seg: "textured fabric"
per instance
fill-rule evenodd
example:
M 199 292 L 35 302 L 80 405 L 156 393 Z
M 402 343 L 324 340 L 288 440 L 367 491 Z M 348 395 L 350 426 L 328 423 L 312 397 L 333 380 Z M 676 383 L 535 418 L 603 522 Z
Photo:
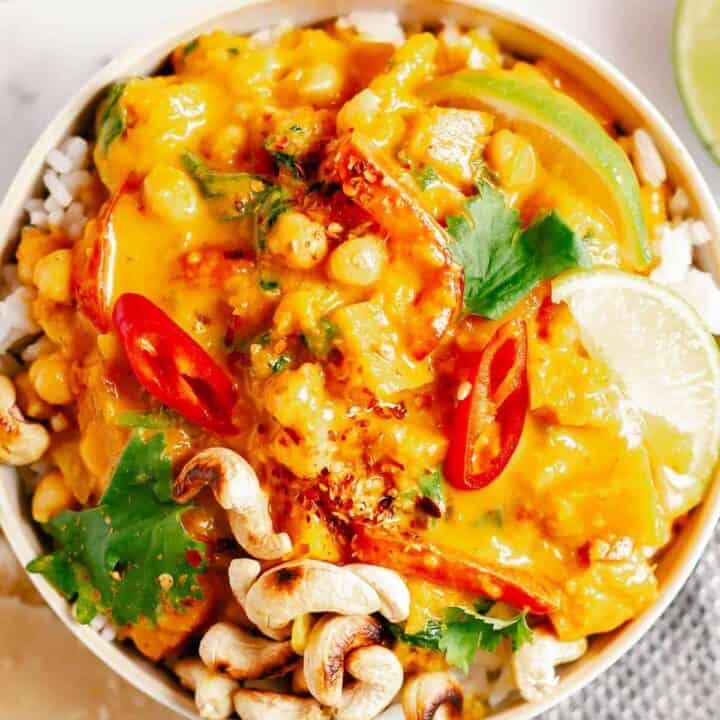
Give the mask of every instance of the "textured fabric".
M 693 574 L 679 595 L 665 613 L 631 651 L 588 687 L 553 710 L 544 714 L 541 720 L 715 720 L 720 718 L 720 532 L 716 533 Z

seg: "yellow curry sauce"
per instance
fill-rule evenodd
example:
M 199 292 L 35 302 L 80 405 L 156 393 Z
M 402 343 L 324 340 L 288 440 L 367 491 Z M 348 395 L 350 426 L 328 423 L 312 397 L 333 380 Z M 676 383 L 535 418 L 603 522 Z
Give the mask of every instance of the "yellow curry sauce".
M 669 539 L 675 518 L 663 510 L 653 479 L 653 467 L 678 460 L 651 453 L 652 442 L 625 422 L 620 393 L 605 367 L 586 353 L 567 307 L 551 304 L 547 283 L 541 283 L 500 321 L 466 315 L 454 322 L 430 356 L 416 357 L 407 329 L 431 271 L 391 241 L 389 230 L 314 186 L 332 140 L 350 131 L 361 134 L 391 165 L 422 208 L 439 222 L 460 211 L 480 180 L 492 182 L 527 225 L 539 211 L 555 210 L 587 245 L 595 265 L 622 267 L 616 227 L 600 198 L 568 181 L 570 158 L 549 152 L 541 140 L 483 110 L 428 106 L 418 90 L 429 80 L 468 67 L 481 70 L 513 65 L 511 72 L 556 87 L 580 101 L 614 137 L 613 118 L 603 104 L 549 62 L 511 62 L 487 33 L 413 34 L 399 47 L 363 40 L 351 31 L 334 28 L 290 30 L 268 44 L 216 31 L 174 51 L 169 74 L 127 80 L 117 101 L 126 121 L 122 134 L 93 150 L 98 181 L 85 199 L 98 209 L 115 195 L 108 231 L 112 249 L 102 260 L 100 274 L 107 308 L 124 292 L 139 292 L 165 311 L 234 377 L 240 392 L 234 413 L 237 435 L 216 437 L 176 417 L 164 436 L 176 468 L 205 446 L 231 446 L 249 460 L 270 493 L 275 527 L 292 535 L 295 556 L 337 561 L 347 559 L 352 538 L 347 523 L 379 524 L 488 562 L 518 569 L 555 587 L 562 601 L 550 618 L 561 639 L 574 639 L 615 628 L 647 607 L 658 591 L 650 556 Z M 116 422 L 124 413 L 156 411 L 158 405 L 133 377 L 114 329 L 97 330 L 71 301 L 60 302 L 40 289 L 33 314 L 58 349 L 53 365 L 44 356 L 46 382 L 69 382 L 65 426 L 53 436 L 50 454 L 79 504 L 91 504 L 101 495 L 130 431 Z M 505 471 L 487 487 L 469 492 L 444 485 L 444 512 L 437 518 L 418 507 L 418 482 L 443 465 L 458 384 L 453 375 L 458 354 L 482 349 L 500 324 L 515 316 L 528 323 L 530 406 L 520 443 Z M 260 253 L 252 221 L 227 219 L 233 207 L 203 191 L 196 168 L 215 173 L 254 173 L 283 186 L 291 203 L 266 232 Z M 227 560 L 217 552 L 217 581 L 207 580 L 206 605 L 191 614 L 166 613 L 157 627 L 139 626 L 128 631 L 143 652 L 157 659 L 168 654 L 209 617 L 236 613 L 220 578 Z M 412 607 L 406 631 L 415 631 L 450 605 L 471 604 L 473 597 L 411 577 Z M 20 278 L 31 283 L 40 258 L 73 244 L 61 231 L 25 230 L 18 252 Z M 184 522 L 196 535 L 215 543 L 230 535 L 208 492 Z M 23 410 L 33 417 L 50 417 L 32 369 L 17 381 Z M 665 187 L 640 187 L 648 230 L 665 221 Z M 75 272 L 81 272 L 97 232 L 98 217 L 73 249 Z M 402 649 L 406 664 L 420 663 L 414 650 Z

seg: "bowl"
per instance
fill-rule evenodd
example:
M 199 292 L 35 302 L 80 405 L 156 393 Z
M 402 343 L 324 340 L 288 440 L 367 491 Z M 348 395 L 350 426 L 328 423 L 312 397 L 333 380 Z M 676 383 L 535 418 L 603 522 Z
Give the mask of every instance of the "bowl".
M 671 180 L 689 193 L 693 216 L 707 223 L 712 239 L 704 267 L 720 279 L 720 215 L 709 190 L 689 154 L 667 122 L 641 92 L 608 63 L 580 43 L 533 20 L 480 0 L 335 0 L 233 0 L 174 27 L 155 40 L 123 54 L 100 71 L 61 110 L 35 144 L 14 179 L 0 209 L 0 247 L 6 254 L 11 250 L 23 221 L 23 203 L 40 192 L 44 157 L 66 137 L 89 130 L 94 107 L 103 90 L 116 79 L 132 75 L 151 74 L 160 67 L 173 48 L 208 30 L 223 29 L 245 34 L 289 18 L 296 25 L 312 24 L 359 8 L 395 10 L 403 21 L 435 23 L 448 17 L 461 24 L 488 27 L 503 45 L 523 57 L 545 56 L 574 74 L 614 110 L 621 126 L 629 130 L 640 127 L 649 130 L 665 160 Z M 614 632 L 593 639 L 589 652 L 580 660 L 561 671 L 561 680 L 553 695 L 537 704 L 519 702 L 496 713 L 497 720 L 529 720 L 581 689 L 628 651 L 660 616 L 688 578 L 710 538 L 720 514 L 720 472 L 711 483 L 704 503 L 693 511 L 659 562 L 660 593 L 655 603 L 641 615 Z M 74 621 L 69 606 L 40 575 L 30 576 L 52 610 L 91 651 L 133 685 L 186 718 L 197 718 L 194 703 L 170 675 L 128 648 L 101 638 L 95 631 Z M 5 532 L 20 562 L 25 565 L 43 550 L 43 535 L 30 517 L 28 504 L 15 469 L 0 465 L 0 508 Z

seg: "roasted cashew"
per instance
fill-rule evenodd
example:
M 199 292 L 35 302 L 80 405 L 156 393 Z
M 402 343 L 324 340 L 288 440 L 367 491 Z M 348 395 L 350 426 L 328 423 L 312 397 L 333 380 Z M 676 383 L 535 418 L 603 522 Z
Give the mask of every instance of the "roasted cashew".
M 463 692 L 458 683 L 446 672 L 420 673 L 410 679 L 405 686 L 402 697 L 402 704 L 406 720 L 454 720 L 462 716 L 463 700 Z
M 49 436 L 45 427 L 38 423 L 33 423 L 26 420 L 16 404 L 16 392 L 12 381 L 4 376 L 0 376 L 0 461 L 18 466 L 33 463 L 40 459 L 49 446 Z
M 208 670 L 199 658 L 185 658 L 174 664 L 173 669 L 184 687 L 194 691 L 196 705 L 201 718 L 208 720 L 225 720 L 233 713 L 233 695 L 240 686 L 237 682 L 221 674 Z
M 287 533 L 275 533 L 268 507 L 268 497 L 261 488 L 255 471 L 238 453 L 226 448 L 213 447 L 198 453 L 186 464 L 173 484 L 173 497 L 180 502 L 185 502 L 193 497 L 206 485 L 210 486 L 219 504 L 227 511 L 230 525 L 237 542 L 252 556 L 262 559 L 277 559 L 292 551 L 292 543 Z
M 355 678 L 356 682 L 343 688 L 341 704 L 336 711 L 335 720 L 364 720 L 375 717 L 388 707 L 402 686 L 404 673 L 401 663 L 392 651 L 380 645 L 372 645 L 357 649 L 348 654 L 345 661 L 345 669 L 349 675 Z
M 289 670 L 296 657 L 289 642 L 277 642 L 258 637 L 229 623 L 221 622 L 212 626 L 204 635 L 199 645 L 199 655 L 206 667 L 213 671 L 225 673 L 235 679 L 255 679 L 283 673 Z
M 244 609 L 250 621 L 263 633 L 276 639 L 286 639 L 290 634 L 292 620 L 303 614 L 329 612 L 350 615 L 368 615 L 380 610 L 381 602 L 377 593 L 369 584 L 347 569 L 326 562 L 314 560 L 304 560 L 286 563 L 272 568 L 263 574 L 250 588 L 246 595 Z
M 346 656 L 354 650 L 370 645 L 378 645 L 382 636 L 382 628 L 378 621 L 366 615 L 327 615 L 315 624 L 311 632 L 303 658 L 305 679 L 310 692 L 321 704 L 336 708 L 342 704 L 343 694 L 343 681 L 345 670 Z
M 389 621 L 393 623 L 399 623 L 404 621 L 408 618 L 410 609 L 410 594 L 406 584 L 402 577 L 395 571 L 376 565 L 358 563 L 345 566 L 349 570 L 367 582 L 377 593 L 381 602 L 380 613 Z
M 266 691 L 243 689 L 236 691 L 234 698 L 235 709 L 241 720 L 329 720 L 330 714 L 328 710 L 321 707 L 318 702 L 310 698 L 303 698 Z
M 252 558 L 236 558 L 231 561 L 228 570 L 228 576 L 230 588 L 237 602 L 244 608 L 246 596 L 248 591 L 260 574 L 261 570 L 261 564 Z
M 524 644 L 512 655 L 511 666 L 516 686 L 522 697 L 529 702 L 537 702 L 544 699 L 557 685 L 559 681 L 554 666 L 576 660 L 587 651 L 587 642 L 585 638 L 571 642 L 563 642 L 546 630 L 536 629 L 530 642 Z

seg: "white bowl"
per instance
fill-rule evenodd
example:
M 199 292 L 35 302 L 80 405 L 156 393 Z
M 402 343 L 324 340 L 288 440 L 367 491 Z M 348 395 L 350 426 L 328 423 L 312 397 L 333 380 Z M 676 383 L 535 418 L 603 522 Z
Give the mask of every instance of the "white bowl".
M 297 25 L 308 24 L 348 13 L 352 8 L 396 10 L 404 21 L 436 22 L 449 17 L 464 25 L 488 27 L 504 46 L 527 57 L 548 57 L 570 71 L 606 101 L 625 129 L 644 128 L 651 133 L 664 157 L 671 179 L 689 193 L 694 217 L 705 221 L 713 238 L 707 268 L 720 278 L 720 214 L 702 177 L 677 135 L 650 102 L 618 71 L 586 47 L 532 19 L 522 17 L 487 2 L 470 0 L 303 0 L 234 0 L 164 33 L 159 39 L 126 53 L 105 67 L 68 102 L 35 144 L 15 178 L 0 209 L 0 249 L 10 250 L 23 222 L 23 202 L 40 193 L 44 156 L 67 136 L 87 130 L 97 98 L 110 83 L 119 78 L 153 73 L 175 47 L 211 29 L 225 29 L 244 34 L 289 18 Z M 586 656 L 563 671 L 561 682 L 552 696 L 540 704 L 517 703 L 493 716 L 500 720 L 529 720 L 583 687 L 631 648 L 663 612 L 690 575 L 710 537 L 720 514 L 720 473 L 711 484 L 705 501 L 691 516 L 659 563 L 660 595 L 650 609 L 617 631 L 594 639 Z M 30 576 L 54 612 L 91 651 L 136 687 L 188 718 L 196 718 L 194 703 L 169 675 L 127 647 L 105 641 L 93 630 L 75 623 L 68 605 L 40 575 Z M 5 532 L 20 562 L 25 565 L 42 551 L 42 535 L 29 516 L 28 504 L 13 468 L 0 466 L 0 508 Z

